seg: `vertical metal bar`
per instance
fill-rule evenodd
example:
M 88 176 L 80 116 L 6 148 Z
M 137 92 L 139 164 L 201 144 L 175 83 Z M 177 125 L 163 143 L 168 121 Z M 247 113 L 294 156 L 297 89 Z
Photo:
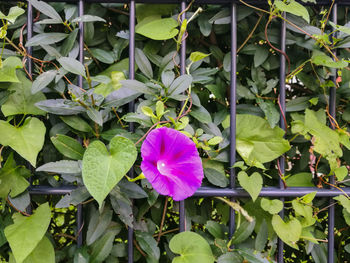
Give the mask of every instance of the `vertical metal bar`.
M 328 258 L 327 262 L 330 263 L 334 263 L 334 230 L 335 210 L 334 201 L 331 197 L 329 201 L 330 205 L 330 206 L 328 210 L 328 245 L 327 243 L 328 249 Z M 336 116 L 336 90 L 335 86 L 330 88 L 329 101 L 329 113 L 334 119 Z M 337 24 L 337 4 L 335 3 L 332 10 L 332 19 L 333 23 Z M 331 78 L 334 83 L 336 83 L 337 74 L 335 69 Z M 333 174 L 329 179 L 329 183 L 333 185 L 335 184 L 335 179 Z M 336 51 L 334 51 L 334 54 L 336 54 Z M 333 129 L 332 125 L 330 125 Z
M 236 16 L 237 12 L 237 8 L 236 4 L 232 4 L 231 7 L 231 64 L 230 87 L 230 165 L 230 187 L 233 188 L 235 187 L 235 178 L 236 180 L 235 170 L 233 167 L 236 161 L 236 82 L 237 76 L 236 78 L 237 64 L 237 18 Z M 229 230 L 229 238 L 231 239 L 235 230 L 235 211 L 230 207 Z
M 129 79 L 133 80 L 135 77 L 135 0 L 130 0 L 129 25 Z M 128 263 L 130 263 L 134 262 L 134 258 L 133 251 L 134 250 L 133 243 L 133 234 L 134 236 L 133 228 L 129 227 L 128 230 Z M 129 103 L 129 112 L 133 112 L 135 107 L 135 105 L 134 101 L 133 101 Z M 134 124 L 130 122 L 129 126 L 129 130 L 130 132 L 134 132 Z M 132 168 L 129 173 L 130 178 L 134 177 L 134 173 L 133 168 Z
M 84 24 L 83 22 L 79 22 L 79 60 L 83 65 L 84 63 Z M 84 15 L 84 0 L 79 0 L 78 7 L 78 15 L 80 16 Z M 78 76 L 78 86 L 82 88 L 83 86 L 83 78 L 82 76 Z
M 27 16 L 27 42 L 33 35 L 33 7 L 28 1 Z M 33 68 L 32 59 L 29 57 L 27 57 L 27 69 L 29 74 L 32 75 L 32 66 Z M 31 47 L 27 47 L 27 52 L 31 57 L 32 55 L 32 47 L 30 46 Z
M 77 235 L 78 233 L 77 242 L 77 246 L 80 247 L 82 246 L 83 242 L 83 230 L 82 232 L 83 224 L 83 206 L 82 204 L 78 204 L 77 209 L 77 215 L 76 213 L 77 220 L 76 218 L 77 224 Z
M 77 212 L 76 216 L 78 236 L 77 241 L 77 247 L 81 247 L 83 243 L 83 230 L 82 232 L 83 224 L 83 206 L 82 204 L 78 204 L 77 208 Z M 79 22 L 79 60 L 84 66 L 84 24 L 83 22 Z M 79 0 L 78 5 L 78 15 L 80 16 L 84 15 L 84 0 Z M 82 76 L 78 76 L 78 86 L 83 89 L 83 78 Z
M 279 80 L 280 78 L 279 95 L 279 102 L 281 109 L 280 123 L 280 127 L 284 130 L 286 129 L 285 121 L 286 109 L 285 103 L 286 95 L 285 83 L 286 79 L 285 74 L 286 76 L 286 59 L 284 55 L 280 53 L 280 73 Z M 282 52 L 286 52 L 286 21 L 281 22 L 280 48 Z M 277 258 L 278 262 L 283 263 L 283 252 L 284 244 L 281 239 L 278 239 L 278 253 Z M 285 171 L 285 157 L 282 156 L 278 159 L 280 172 L 284 175 Z M 284 186 L 282 179 L 280 177 L 279 183 L 279 187 L 283 190 Z M 284 211 L 283 208 L 279 215 L 283 218 L 284 216 Z M 284 202 L 284 198 L 281 198 L 281 201 Z M 285 14 L 282 15 L 285 17 Z
M 181 75 L 187 74 L 186 73 L 186 40 L 184 39 L 182 39 L 180 53 L 180 71 Z M 180 232 L 186 231 L 186 223 L 185 216 L 186 218 L 185 211 L 185 201 L 180 201 L 179 204 L 179 226 Z M 183 0 L 181 2 L 181 12 L 183 12 L 181 16 L 181 21 L 185 21 L 184 20 L 186 17 L 186 11 L 185 13 L 186 6 L 186 2 L 187 1 Z
M 27 16 L 27 41 L 32 38 L 33 34 L 33 7 L 28 1 Z M 33 64 L 32 60 L 28 55 L 27 60 L 27 70 L 30 76 L 32 76 L 33 70 Z M 32 56 L 33 50 L 34 49 L 30 46 L 31 47 L 27 47 L 27 54 L 31 56 Z M 30 204 L 26 209 L 26 211 L 28 214 L 32 214 L 32 208 Z M 27 164 L 27 168 L 32 172 L 33 172 L 33 168 L 28 162 Z M 31 186 L 32 184 L 32 178 L 31 176 L 28 180 L 30 184 Z

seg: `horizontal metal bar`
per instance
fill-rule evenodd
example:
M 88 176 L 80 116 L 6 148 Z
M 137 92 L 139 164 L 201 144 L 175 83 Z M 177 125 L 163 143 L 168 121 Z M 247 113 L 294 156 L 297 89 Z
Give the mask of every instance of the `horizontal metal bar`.
M 234 3 L 243 5 L 243 3 L 238 0 L 196 0 L 195 3 L 198 4 L 227 4 Z M 138 0 L 137 3 L 160 4 L 180 4 L 182 0 Z M 84 0 L 85 3 L 128 3 L 131 1 L 127 0 Z M 332 2 L 332 0 L 317 0 L 317 4 L 311 3 L 303 3 L 303 5 L 330 5 Z M 266 1 L 260 0 L 247 0 L 244 2 L 254 5 L 265 5 L 267 4 L 267 0 Z M 45 2 L 59 2 L 76 3 L 80 0 L 45 0 Z M 350 4 L 349 0 L 336 0 L 335 2 L 339 5 L 346 5 L 350 6 Z M 14 2 L 16 1 L 14 0 L 9 0 Z
M 259 196 L 264 197 L 296 197 L 305 195 L 312 192 L 317 192 L 316 195 L 318 197 L 332 197 L 340 195 L 344 193 L 350 195 L 350 187 L 342 188 L 342 191 L 335 189 L 328 189 L 312 187 L 291 187 L 286 189 L 282 189 L 275 187 L 265 187 L 260 192 Z M 195 194 L 195 196 L 202 197 L 218 196 L 225 197 L 247 197 L 250 195 L 246 191 L 241 188 L 232 189 L 228 188 L 222 188 L 204 187 L 200 187 Z
M 37 195 L 63 195 L 71 193 L 71 191 L 77 188 L 76 186 L 64 186 L 60 187 L 42 186 L 36 186 L 34 185 L 30 187 L 29 186 L 28 190 L 30 194 Z
M 342 188 L 342 191 L 335 189 L 330 189 L 311 187 L 290 187 L 286 189 L 281 189 L 277 187 L 263 187 L 259 195 L 259 196 L 264 197 L 296 197 L 305 195 L 312 192 L 317 192 L 316 195 L 318 197 L 332 197 L 340 195 L 344 193 L 350 195 L 350 187 Z M 240 188 L 232 189 L 228 188 L 202 187 L 201 186 L 194 195 L 196 197 L 211 197 L 215 196 L 228 197 L 248 197 L 249 195 L 244 189 Z M 62 195 L 69 194 L 72 190 L 76 189 L 76 186 L 66 186 L 57 188 L 48 186 L 32 186 L 28 189 L 30 194 L 43 195 Z

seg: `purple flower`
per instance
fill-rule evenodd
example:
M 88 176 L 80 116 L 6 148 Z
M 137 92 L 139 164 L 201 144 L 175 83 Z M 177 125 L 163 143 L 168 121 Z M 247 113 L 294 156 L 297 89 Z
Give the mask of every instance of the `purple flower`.
M 142 161 L 141 166 L 142 172 L 157 192 L 163 195 L 171 196 L 176 201 L 183 200 L 193 195 L 200 186 L 203 178 L 203 170 L 201 160 L 194 142 L 181 132 L 169 128 L 164 127 L 153 130 L 149 133 L 142 145 L 141 150 Z

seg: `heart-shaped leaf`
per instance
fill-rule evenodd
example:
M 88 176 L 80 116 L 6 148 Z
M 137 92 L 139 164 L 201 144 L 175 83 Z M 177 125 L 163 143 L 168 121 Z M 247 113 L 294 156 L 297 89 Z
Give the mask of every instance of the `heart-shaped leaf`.
M 14 223 L 6 227 L 4 232 L 7 239 L 10 245 L 12 251 L 17 263 L 22 263 L 35 248 L 42 239 L 49 225 L 51 218 L 51 212 L 48 203 L 45 203 L 38 207 L 34 214 L 29 217 L 22 216 L 19 212 L 13 215 L 13 219 Z
M 25 159 L 29 161 L 35 168 L 37 156 L 43 146 L 44 142 L 46 129 L 44 124 L 38 119 L 29 117 L 25 120 L 24 124 L 20 127 L 16 127 L 4 121 L 0 120 L 0 144 L 5 146 L 9 146 Z
M 214 263 L 214 258 L 211 249 L 207 241 L 203 237 L 196 233 L 192 232 L 183 232 L 174 236 L 170 241 L 169 246 L 172 252 L 182 255 L 173 259 L 172 263 Z
M 296 218 L 292 218 L 289 222 L 285 223 L 281 218 L 279 215 L 274 215 L 272 219 L 272 224 L 273 228 L 280 239 L 288 245 L 292 247 L 293 248 L 298 249 L 298 247 L 296 243 L 299 239 L 302 231 L 302 227 L 300 223 Z
M 238 180 L 241 186 L 247 191 L 254 201 L 256 200 L 262 188 L 263 182 L 263 180 L 261 176 L 258 172 L 254 172 L 250 177 L 246 172 L 242 171 L 238 173 Z
M 23 68 L 23 66 L 21 60 L 17 57 L 9 57 L 3 61 L 1 66 L 0 69 L 0 82 L 20 82 L 17 77 L 16 74 L 16 69 L 19 68 Z
M 277 199 L 270 200 L 266 198 L 262 198 L 260 204 L 262 208 L 263 209 L 271 214 L 278 214 L 283 208 L 283 202 Z
M 129 170 L 136 160 L 137 154 L 136 148 L 131 140 L 118 136 L 112 139 L 109 145 L 109 152 L 105 145 L 100 141 L 95 141 L 91 143 L 85 152 L 83 158 L 83 164 L 82 171 L 84 183 L 91 195 L 96 199 L 100 206 L 108 194 Z
M 21 114 L 28 115 L 26 114 L 41 115 L 45 115 L 44 111 L 35 106 L 35 103 L 46 99 L 44 94 L 42 92 L 38 92 L 34 95 L 31 93 L 32 83 L 25 75 L 23 72 L 20 71 L 17 73 L 20 83 L 11 83 L 10 85 L 6 84 L 8 90 L 13 92 L 9 97 L 7 101 L 2 105 L 1 109 L 4 115 L 7 116 Z M 1 79 L 1 73 L 0 76 Z

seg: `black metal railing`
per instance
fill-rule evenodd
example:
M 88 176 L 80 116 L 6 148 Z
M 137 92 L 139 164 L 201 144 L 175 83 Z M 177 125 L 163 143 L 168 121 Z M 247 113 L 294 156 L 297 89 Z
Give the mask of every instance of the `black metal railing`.
M 231 8 L 231 68 L 230 99 L 230 112 L 231 118 L 230 135 L 230 159 L 229 166 L 233 167 L 236 160 L 236 97 L 237 35 L 237 22 L 236 11 L 237 5 L 241 4 L 239 0 L 196 0 L 196 4 L 212 4 L 225 5 L 229 4 Z M 180 5 L 183 12 L 182 16 L 185 17 L 185 12 L 188 2 L 185 0 L 142 0 L 138 1 L 132 0 L 128 1 L 124 0 L 52 0 L 51 2 L 65 2 L 76 3 L 78 6 L 79 17 L 84 14 L 84 3 L 128 3 L 130 11 L 129 20 L 129 78 L 134 80 L 135 74 L 135 3 L 166 4 L 171 3 L 175 3 Z M 312 192 L 317 192 L 316 197 L 328 197 L 331 204 L 334 202 L 332 197 L 345 193 L 350 195 L 350 188 L 342 188 L 342 191 L 334 188 L 329 189 L 313 187 L 292 187 L 285 189 L 281 179 L 279 185 L 275 187 L 266 187 L 261 190 L 260 197 L 275 197 L 280 198 L 283 202 L 285 197 L 296 197 L 305 195 Z M 196 197 L 210 197 L 217 196 L 234 198 L 247 197 L 248 193 L 242 189 L 235 187 L 235 169 L 231 167 L 230 172 L 230 188 L 201 187 L 194 195 Z M 280 76 L 279 99 L 282 111 L 281 115 L 280 128 L 285 129 L 285 123 L 282 115 L 286 114 L 286 88 L 285 84 L 286 68 L 285 56 L 280 55 Z M 47 186 L 30 186 L 29 193 L 33 195 L 62 195 L 70 193 L 74 189 L 74 186 L 68 187 L 55 188 Z M 327 262 L 334 263 L 334 206 L 331 205 L 328 210 L 328 258 Z M 329 113 L 334 118 L 336 114 L 336 87 L 330 89 L 329 104 Z M 28 3 L 27 21 L 28 29 L 28 40 L 33 36 L 33 9 L 30 3 Z M 179 213 L 180 217 L 179 226 L 180 231 L 184 231 L 189 228 L 185 226 L 185 201 L 181 201 L 179 205 Z M 133 228 L 128 228 L 128 263 L 133 262 Z M 84 25 L 80 21 L 79 28 L 79 59 L 83 64 L 83 58 L 84 46 L 83 39 Z M 186 48 L 186 39 L 181 44 L 180 61 L 180 70 L 181 74 L 185 74 Z M 280 44 L 280 49 L 285 53 L 286 47 L 286 22 L 281 21 Z M 332 14 L 332 21 L 337 24 L 337 7 L 341 5 L 350 6 L 350 0 L 339 0 L 334 3 Z M 83 210 L 82 205 L 77 205 L 77 229 L 82 230 L 83 222 Z M 235 228 L 235 224 L 234 211 L 230 210 L 229 237 L 233 235 Z M 283 262 L 283 242 L 279 239 L 278 246 L 277 262 Z M 285 172 L 285 158 L 280 156 L 279 163 L 282 174 Z M 332 4 L 332 0 L 322 0 L 312 5 L 328 5 Z M 258 0 L 260 1 L 246 1 L 251 4 L 262 5 L 266 5 L 267 1 Z M 78 234 L 77 245 L 81 247 L 83 240 L 81 230 Z M 28 57 L 28 72 L 32 75 L 32 61 Z M 78 84 L 82 88 L 83 79 L 79 75 Z M 134 102 L 129 104 L 129 111 L 134 111 Z M 28 47 L 28 54 L 32 56 L 32 48 Z M 331 184 L 335 183 L 334 175 L 330 179 Z M 134 131 L 134 125 L 130 124 L 130 132 Z M 332 79 L 335 83 L 336 76 L 335 74 Z M 283 217 L 283 211 L 279 214 Z

